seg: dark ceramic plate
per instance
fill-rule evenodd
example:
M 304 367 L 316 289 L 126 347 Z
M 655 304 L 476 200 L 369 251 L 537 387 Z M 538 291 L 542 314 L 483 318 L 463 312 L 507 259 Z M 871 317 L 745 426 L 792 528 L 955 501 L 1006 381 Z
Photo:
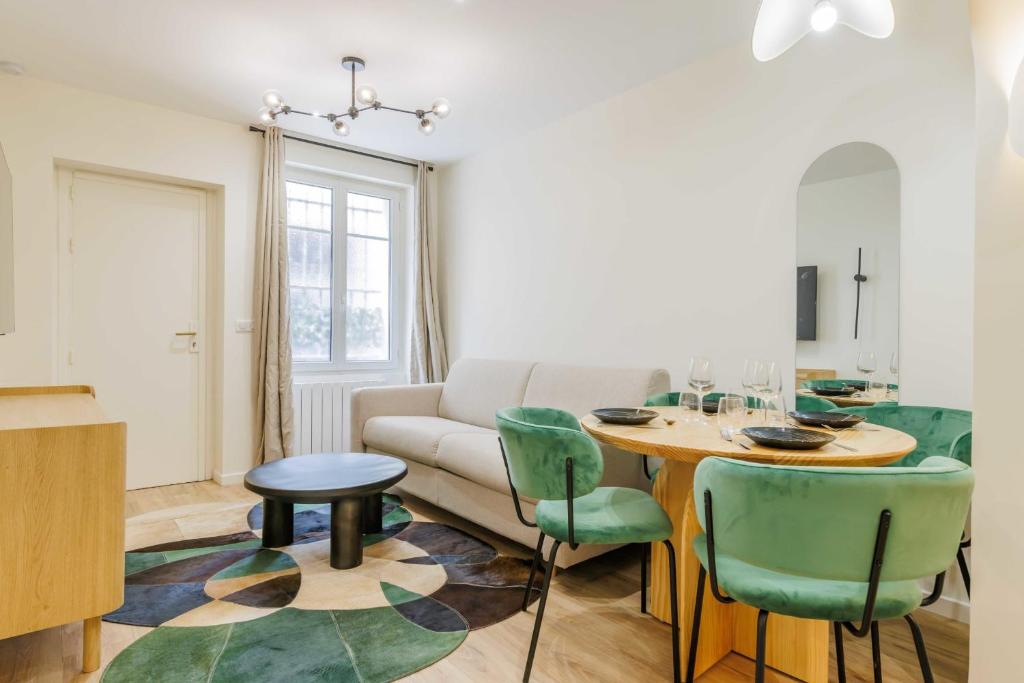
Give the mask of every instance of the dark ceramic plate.
M 849 386 L 842 387 L 820 387 L 812 389 L 812 390 L 816 395 L 828 397 L 850 396 L 858 391 L 857 387 Z
M 649 410 L 628 408 L 605 408 L 592 410 L 592 414 L 605 423 L 624 425 L 637 425 L 644 424 L 649 422 L 658 416 L 657 412 Z
M 753 427 L 740 430 L 743 434 L 759 445 L 768 447 L 792 450 L 812 450 L 820 448 L 835 440 L 835 436 L 822 432 L 790 427 Z
M 865 417 L 863 416 L 837 412 L 826 412 L 794 411 L 787 414 L 801 424 L 812 426 L 827 426 L 833 428 L 845 428 L 852 427 L 864 421 Z
M 703 412 L 707 414 L 716 414 L 718 411 L 719 405 L 717 401 L 704 401 L 703 404 Z
M 851 380 L 847 381 L 844 381 L 845 385 L 849 387 L 853 387 L 859 391 L 865 391 L 867 388 L 867 382 L 859 380 Z

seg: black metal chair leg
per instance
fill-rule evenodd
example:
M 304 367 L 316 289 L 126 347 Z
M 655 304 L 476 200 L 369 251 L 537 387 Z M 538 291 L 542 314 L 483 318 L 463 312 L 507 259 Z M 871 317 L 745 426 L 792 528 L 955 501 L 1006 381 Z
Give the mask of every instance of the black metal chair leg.
M 556 539 L 551 548 L 548 561 L 545 568 L 545 575 L 543 581 L 542 590 L 538 608 L 530 647 L 523 678 L 523 683 L 528 683 L 534 659 L 547 598 L 551 579 L 554 572 L 554 565 L 557 552 L 561 542 Z
M 966 560 L 962 545 L 957 552 L 957 560 L 967 594 L 970 598 L 970 572 Z
M 686 683 L 694 683 L 694 678 L 702 611 L 703 598 L 706 579 L 706 571 L 702 564 L 699 568 L 694 607 L 690 640 L 686 679 Z
M 678 586 L 676 554 L 672 543 L 667 539 L 663 541 L 666 547 L 669 561 L 672 631 L 673 677 L 674 683 L 681 683 L 681 674 L 679 640 Z
M 534 579 L 539 562 L 542 561 L 542 551 L 545 535 L 542 531 L 539 535 L 537 546 L 532 561 L 528 580 L 526 587 L 523 601 L 521 611 L 527 611 L 533 586 Z
M 842 627 L 841 622 L 833 622 L 833 627 L 838 674 L 838 683 L 846 683 L 845 657 L 843 640 Z
M 872 648 L 872 658 L 874 677 L 875 683 L 883 683 L 882 674 L 880 644 L 878 621 L 871 621 L 870 631 Z
M 647 479 L 653 481 L 653 477 L 651 474 L 649 469 L 648 456 L 644 455 L 642 457 L 642 465 L 644 474 Z
M 758 615 L 757 636 L 755 670 L 755 683 L 764 683 L 765 667 L 766 631 L 767 621 L 769 613 L 767 610 L 761 609 Z
M 641 585 L 641 613 L 647 613 L 647 586 L 648 580 L 647 573 L 650 551 L 650 543 L 643 543 L 641 546 L 641 577 L 640 581 Z
M 910 628 L 914 641 L 924 683 L 933 683 L 934 679 L 931 671 L 923 636 L 918 625 L 909 614 L 904 617 Z

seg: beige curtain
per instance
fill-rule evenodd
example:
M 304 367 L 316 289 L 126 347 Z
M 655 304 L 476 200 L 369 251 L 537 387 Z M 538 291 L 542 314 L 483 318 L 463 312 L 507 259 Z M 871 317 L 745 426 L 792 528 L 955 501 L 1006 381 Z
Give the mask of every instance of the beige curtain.
M 412 329 L 410 375 L 413 383 L 443 382 L 448 370 L 448 366 L 443 335 L 441 328 L 436 283 L 436 246 L 433 242 L 435 230 L 433 191 L 433 174 L 422 161 L 418 163 L 417 191 L 417 211 L 414 244 L 414 304 Z
M 260 184 L 255 246 L 253 359 L 256 408 L 255 442 L 257 463 L 267 462 L 291 455 L 292 441 L 292 381 L 289 319 L 288 248 L 285 218 L 284 142 L 280 128 L 270 127 L 266 131 Z

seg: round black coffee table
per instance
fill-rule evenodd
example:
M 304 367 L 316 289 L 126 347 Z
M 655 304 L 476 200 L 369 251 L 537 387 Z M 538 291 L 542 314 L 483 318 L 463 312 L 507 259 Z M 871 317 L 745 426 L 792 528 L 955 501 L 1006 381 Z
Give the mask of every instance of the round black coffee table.
M 296 456 L 279 460 L 259 466 L 246 473 L 244 487 L 264 497 L 262 546 L 270 548 L 286 546 L 293 542 L 293 504 L 298 503 L 331 503 L 330 565 L 338 570 L 359 566 L 362 561 L 362 533 L 376 533 L 382 531 L 382 492 L 407 476 L 407 465 L 399 459 L 383 455 L 360 453 L 327 453 Z

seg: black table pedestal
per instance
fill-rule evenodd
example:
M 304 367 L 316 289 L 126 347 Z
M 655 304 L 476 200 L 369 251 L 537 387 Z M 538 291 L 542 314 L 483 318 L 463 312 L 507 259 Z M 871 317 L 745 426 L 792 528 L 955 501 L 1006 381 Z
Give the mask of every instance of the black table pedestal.
M 331 503 L 330 565 L 336 569 L 346 569 L 355 567 L 360 565 L 362 561 L 362 532 L 364 503 L 362 498 L 342 498 Z
M 383 497 L 381 493 L 378 493 L 364 497 L 362 529 L 363 533 L 381 533 L 383 529 Z
M 294 527 L 293 504 L 276 500 L 264 499 L 263 504 L 263 530 L 262 543 L 263 547 L 274 548 L 287 546 L 292 544 L 293 540 Z

